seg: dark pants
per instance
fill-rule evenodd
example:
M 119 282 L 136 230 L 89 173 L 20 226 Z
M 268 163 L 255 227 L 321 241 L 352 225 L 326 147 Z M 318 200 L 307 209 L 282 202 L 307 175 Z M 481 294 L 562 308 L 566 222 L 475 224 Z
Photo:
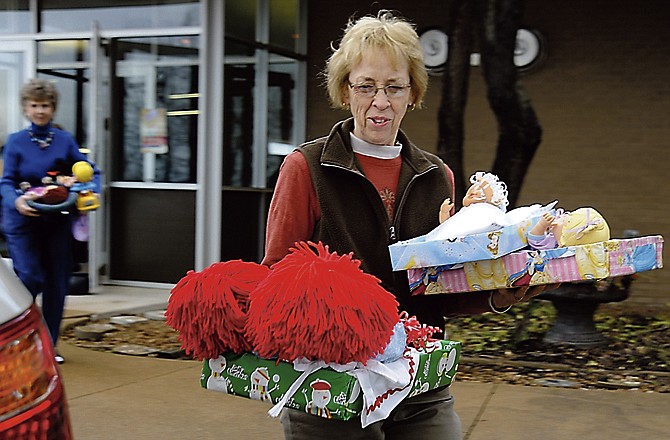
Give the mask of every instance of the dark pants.
M 460 420 L 454 409 L 454 398 L 450 395 L 449 387 L 426 392 L 405 400 L 392 411 L 388 418 L 370 425 L 363 430 L 359 417 L 346 421 L 321 418 L 299 410 L 283 408 L 281 417 L 285 438 L 289 440 L 315 439 L 352 440 L 396 440 L 421 439 L 461 440 L 461 425 Z
M 70 216 L 59 214 L 50 214 L 33 218 L 26 217 L 18 224 L 14 224 L 12 228 L 5 227 L 5 234 L 9 253 L 15 272 L 34 298 L 41 293 L 42 297 L 42 312 L 55 346 L 59 335 L 65 301 L 69 288 L 69 281 L 73 270 L 72 255 L 72 237 Z

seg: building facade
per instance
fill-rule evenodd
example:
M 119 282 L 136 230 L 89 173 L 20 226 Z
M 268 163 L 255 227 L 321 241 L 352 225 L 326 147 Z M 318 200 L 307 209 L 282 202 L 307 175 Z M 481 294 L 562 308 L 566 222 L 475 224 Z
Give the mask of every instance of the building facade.
M 0 5 L 0 108 L 0 138 L 24 124 L 18 105 L 18 88 L 24 79 L 36 75 L 55 80 L 64 96 L 55 120 L 73 133 L 105 172 L 104 208 L 96 214 L 96 230 L 88 251 L 94 283 L 172 284 L 188 270 L 226 259 L 259 260 L 262 256 L 265 215 L 282 155 L 300 142 L 326 134 L 334 122 L 348 115 L 330 108 L 322 83 L 321 70 L 348 19 L 384 9 L 396 10 L 415 24 L 420 34 L 430 29 L 449 30 L 451 0 L 385 0 L 380 2 L 312 0 L 93 1 L 55 0 L 8 0 Z M 593 205 L 607 218 L 614 238 L 622 237 L 626 229 L 636 230 L 642 235 L 670 235 L 667 201 L 670 197 L 667 174 L 670 158 L 666 151 L 670 133 L 670 66 L 668 62 L 670 3 L 664 0 L 646 0 L 613 6 L 608 0 L 525 0 L 524 25 L 542 36 L 542 62 L 521 73 L 521 80 L 543 127 L 543 138 L 525 181 L 518 204 L 559 202 L 566 210 Z M 465 173 L 491 169 L 499 133 L 474 51 L 471 66 L 465 120 Z M 432 70 L 425 108 L 408 114 L 402 126 L 416 144 L 432 152 L 436 149 L 442 80 L 439 69 Z M 670 304 L 670 272 L 659 270 L 640 274 L 628 302 L 652 306 Z M 168 140 L 165 146 L 151 137 L 150 117 L 164 122 L 157 133 Z
M 5 91 L 1 94 L 0 139 L 26 125 L 18 100 L 18 91 L 27 78 L 35 76 L 55 81 L 61 95 L 55 121 L 73 134 L 104 173 L 103 206 L 91 217 L 95 220 L 86 255 L 91 288 L 105 282 L 162 284 L 174 283 L 189 270 L 227 259 L 260 260 L 262 253 L 266 209 L 282 156 L 305 137 L 305 2 L 300 0 L 150 1 L 6 1 L 0 12 L 0 85 Z

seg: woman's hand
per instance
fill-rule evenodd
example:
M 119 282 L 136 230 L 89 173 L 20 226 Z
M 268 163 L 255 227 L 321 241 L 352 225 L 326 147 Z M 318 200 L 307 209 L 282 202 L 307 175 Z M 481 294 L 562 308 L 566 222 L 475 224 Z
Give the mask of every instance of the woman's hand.
M 491 301 L 493 306 L 497 309 L 504 309 L 514 304 L 528 301 L 545 291 L 556 289 L 560 284 L 541 285 L 531 286 L 524 286 L 517 288 L 503 288 L 499 289 L 492 294 Z
M 31 207 L 28 203 L 29 200 L 33 200 L 33 199 L 38 196 L 22 195 L 15 200 L 15 206 L 18 212 L 22 215 L 32 217 L 36 217 L 40 215 L 38 210 Z

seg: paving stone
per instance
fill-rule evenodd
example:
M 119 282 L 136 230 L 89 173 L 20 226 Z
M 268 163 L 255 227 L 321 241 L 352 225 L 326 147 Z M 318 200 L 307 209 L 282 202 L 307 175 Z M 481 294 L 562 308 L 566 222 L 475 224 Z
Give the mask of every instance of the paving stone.
M 142 345 L 129 344 L 116 346 L 113 350 L 114 353 L 130 355 L 135 356 L 144 356 L 157 353 L 160 350 Z
M 174 348 L 176 349 L 162 349 L 157 352 L 157 356 L 161 358 L 174 359 L 182 358 L 186 356 L 185 351 L 185 350 L 178 348 Z
M 114 324 L 123 325 L 129 325 L 149 321 L 146 317 L 137 316 L 133 315 L 123 315 L 121 316 L 115 316 L 110 318 L 110 322 Z
M 536 379 L 534 382 L 539 385 L 553 387 L 575 388 L 579 388 L 580 384 L 576 382 L 568 380 L 559 379 L 551 378 L 544 378 L 540 379 Z
M 167 310 L 157 310 L 155 311 L 149 311 L 144 313 L 144 317 L 145 317 L 152 320 L 166 320 L 165 314 Z
M 598 381 L 597 384 L 605 388 L 616 389 L 630 389 L 639 388 L 642 384 L 639 380 L 623 380 L 609 379 L 609 378 L 604 380 Z
M 95 324 L 91 324 L 80 326 L 74 327 L 74 334 L 77 339 L 92 340 L 96 341 L 102 339 L 105 333 L 116 330 L 116 326 L 109 324 L 97 324 L 93 323 Z

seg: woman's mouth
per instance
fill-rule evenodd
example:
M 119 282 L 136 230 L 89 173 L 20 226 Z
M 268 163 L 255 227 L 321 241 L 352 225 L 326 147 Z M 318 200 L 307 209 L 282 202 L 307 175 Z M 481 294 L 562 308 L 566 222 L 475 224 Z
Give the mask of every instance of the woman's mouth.
M 381 117 L 369 117 L 368 120 L 375 126 L 379 126 L 379 127 L 383 126 L 389 122 L 390 120 L 389 118 Z

